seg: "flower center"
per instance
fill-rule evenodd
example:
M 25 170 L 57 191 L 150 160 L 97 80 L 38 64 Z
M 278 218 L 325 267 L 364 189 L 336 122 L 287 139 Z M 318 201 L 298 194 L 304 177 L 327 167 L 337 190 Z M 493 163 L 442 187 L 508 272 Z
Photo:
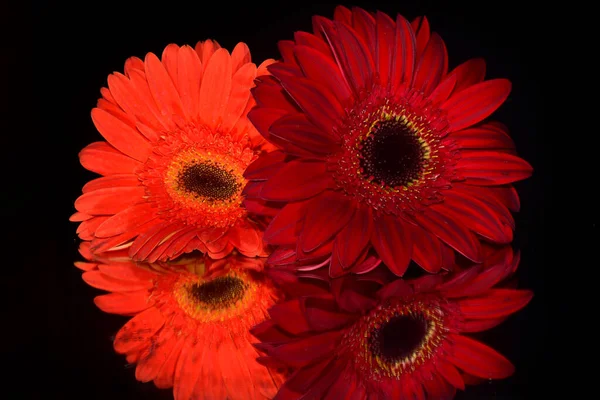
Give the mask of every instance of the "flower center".
M 370 334 L 369 341 L 369 348 L 372 354 L 380 358 L 389 364 L 394 364 L 410 357 L 421 345 L 424 340 L 429 329 L 429 323 L 420 314 L 412 315 L 397 315 L 379 327 L 375 327 Z
M 355 323 L 345 334 L 340 347 L 340 352 L 347 356 L 357 370 L 367 378 L 376 380 L 385 377 L 399 379 L 404 373 L 409 373 L 424 364 L 432 358 L 445 339 L 448 331 L 448 312 L 436 296 L 417 299 L 393 299 L 387 304 L 381 305 Z
M 348 196 L 382 213 L 398 215 L 419 210 L 426 206 L 443 200 L 442 192 L 455 178 L 454 166 L 459 156 L 451 139 L 447 138 L 449 128 L 444 113 L 432 105 L 418 92 L 411 92 L 399 96 L 375 84 L 347 106 L 347 114 L 334 128 L 334 132 L 341 140 L 340 150 L 327 158 L 328 166 L 338 187 Z
M 208 278 L 203 278 L 194 274 L 182 273 L 174 287 L 172 292 L 180 308 L 184 310 L 187 315 L 199 322 L 222 321 L 231 319 L 253 306 L 257 300 L 261 298 L 261 290 L 267 293 L 272 293 L 265 283 L 250 273 L 237 270 L 228 270 L 225 274 Z
M 236 178 L 232 171 L 228 171 L 216 164 L 209 161 L 187 164 L 180 172 L 177 180 L 180 189 L 186 192 L 210 201 L 228 200 L 238 193 L 242 185 Z
M 223 276 L 207 282 L 190 285 L 188 289 L 190 297 L 194 299 L 204 307 L 211 309 L 220 309 L 230 307 L 242 299 L 248 286 L 242 279 L 234 276 Z
M 363 175 L 374 182 L 391 187 L 407 186 L 420 179 L 428 153 L 428 146 L 410 126 L 410 122 L 398 116 L 387 119 L 379 120 L 374 122 L 366 138 L 362 143 L 362 147 L 359 152 L 360 165 Z
M 215 132 L 202 125 L 187 124 L 178 129 L 165 133 L 163 137 L 154 144 L 153 152 L 138 173 L 139 177 L 146 189 L 147 200 L 164 220 L 185 225 L 199 229 L 222 228 L 229 228 L 247 216 L 243 203 L 242 189 L 246 183 L 243 173 L 246 168 L 257 156 L 248 141 Z

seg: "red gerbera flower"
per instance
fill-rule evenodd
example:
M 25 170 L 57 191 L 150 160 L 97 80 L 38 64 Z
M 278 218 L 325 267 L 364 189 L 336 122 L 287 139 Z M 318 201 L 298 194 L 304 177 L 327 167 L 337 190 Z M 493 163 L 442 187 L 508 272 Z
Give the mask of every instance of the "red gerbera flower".
M 267 365 L 292 367 L 294 372 L 279 390 L 276 400 L 309 398 L 314 399 L 444 399 L 453 397 L 457 389 L 464 389 L 466 384 L 483 380 L 507 378 L 515 368 L 506 358 L 487 346 L 463 334 L 486 330 L 498 324 L 527 304 L 532 297 L 531 291 L 502 288 L 497 285 L 515 270 L 519 259 L 508 252 L 503 261 L 486 267 L 476 266 L 454 274 L 429 275 L 413 280 L 396 279 L 382 287 L 371 296 L 366 288 L 373 285 L 361 285 L 362 275 L 334 279 L 337 288 L 332 295 L 328 290 L 320 290 L 290 273 L 280 270 L 275 272 L 290 290 L 294 290 L 299 297 L 276 305 L 269 310 L 270 318 L 251 331 L 263 342 L 256 346 L 268 355 L 258 360 Z
M 204 258 L 193 257 L 175 262 L 156 264 L 135 263 L 122 260 L 102 261 L 94 259 L 87 242 L 82 245 L 81 252 L 89 261 L 76 263 L 79 268 L 84 270 L 83 279 L 91 286 L 112 292 L 95 298 L 96 305 L 105 312 L 135 316 L 118 331 L 113 345 L 117 352 L 126 355 L 128 362 L 136 364 L 135 377 L 141 382 L 153 381 L 158 388 L 172 387 L 175 399 L 183 400 L 192 399 L 271 399 L 282 382 L 282 374 L 257 363 L 258 353 L 251 343 L 256 340 L 249 333 L 249 328 L 267 319 L 266 310 L 279 299 L 279 294 L 270 280 L 261 273 L 264 260 L 233 256 L 213 262 Z
M 266 242 L 283 247 L 273 254 L 273 263 L 322 263 L 330 266 L 333 275 L 355 272 L 372 249 L 397 276 L 403 275 L 411 259 L 430 273 L 452 264 L 455 251 L 476 262 L 481 260 L 480 239 L 500 244 L 509 243 L 513 236 L 514 221 L 509 210 L 518 211 L 519 199 L 511 183 L 528 177 L 532 171 L 530 165 L 516 155 L 513 143 L 502 124 L 483 121 L 505 101 L 511 88 L 510 81 L 503 79 L 484 80 L 485 63 L 479 59 L 467 61 L 448 73 L 448 59 L 445 45 L 440 36 L 431 32 L 426 18 L 418 18 L 412 24 L 398 14 L 395 21 L 381 12 L 372 14 L 358 8 L 337 7 L 333 21 L 320 17 L 314 17 L 314 34 L 297 31 L 294 41 L 279 42 L 284 61 L 268 66 L 272 76 L 260 77 L 253 94 L 258 106 L 249 113 L 250 119 L 265 138 L 279 149 L 260 158 L 247 169 L 245 176 L 253 182 L 247 188 L 247 196 L 266 202 L 275 216 L 265 233 Z
M 82 221 L 77 231 L 81 239 L 90 240 L 95 253 L 128 247 L 131 258 L 150 262 L 172 259 L 184 253 L 199 249 L 215 258 L 223 257 L 236 248 L 244 255 L 253 256 L 263 254 L 261 221 L 251 219 L 242 204 L 242 190 L 246 183 L 242 173 L 261 150 L 270 147 L 247 120 L 247 111 L 255 105 L 249 93 L 257 74 L 264 74 L 270 61 L 266 61 L 257 68 L 251 61 L 249 49 L 245 44 L 239 43 L 231 54 L 212 40 L 197 43 L 195 50 L 188 46 L 179 47 L 173 44 L 166 47 L 161 60 L 149 52 L 143 61 L 134 57 L 125 62 L 125 75 L 116 72 L 108 77 L 108 88 L 101 89 L 102 96 L 92 114 L 93 122 L 106 141 L 92 143 L 80 152 L 80 161 L 84 167 L 103 176 L 86 184 L 74 205 L 78 211 L 72 216 L 71 221 Z

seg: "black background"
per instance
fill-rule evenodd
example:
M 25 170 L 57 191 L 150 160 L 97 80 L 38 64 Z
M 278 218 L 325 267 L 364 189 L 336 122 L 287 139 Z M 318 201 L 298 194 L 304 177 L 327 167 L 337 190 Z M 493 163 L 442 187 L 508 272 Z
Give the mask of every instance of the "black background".
M 17 120 L 7 131 L 17 146 L 4 146 L 3 161 L 8 163 L 2 178 L 9 191 L 3 192 L 2 217 L 15 244 L 7 252 L 16 258 L 4 268 L 9 272 L 3 286 L 8 288 L 4 309 L 8 312 L 2 330 L 12 330 L 15 336 L 3 349 L 5 366 L 20 376 L 28 376 L 25 384 L 4 386 L 3 392 L 11 399 L 65 398 L 102 399 L 172 399 L 171 391 L 136 382 L 133 368 L 127 368 L 125 359 L 113 352 L 111 338 L 128 319 L 99 312 L 91 300 L 100 292 L 84 284 L 72 262 L 78 260 L 75 224 L 68 221 L 83 184 L 94 176 L 79 165 L 77 154 L 87 144 L 101 139 L 89 116 L 109 73 L 123 70 L 124 60 L 133 55 L 143 58 L 148 51 L 160 55 L 168 43 L 191 44 L 211 37 L 230 50 L 241 40 L 248 44 L 255 62 L 278 57 L 276 41 L 291 38 L 295 30 L 311 31 L 311 16 L 315 14 L 332 17 L 335 4 L 313 4 L 291 1 L 277 2 L 189 2 L 165 1 L 66 3 L 36 0 L 16 29 L 3 31 L 4 63 L 24 74 L 6 74 L 3 86 L 12 96 L 2 110 Z M 495 115 L 509 127 L 520 154 L 534 166 L 534 177 L 517 184 L 523 208 L 516 216 L 517 226 L 515 245 L 523 251 L 519 275 L 521 287 L 533 289 L 536 295 L 529 305 L 498 328 L 484 334 L 481 339 L 508 357 L 518 368 L 512 378 L 467 388 L 457 399 L 516 399 L 533 397 L 548 382 L 547 373 L 553 366 L 550 358 L 548 270 L 544 270 L 545 195 L 549 190 L 549 156 L 541 137 L 537 74 L 543 60 L 536 45 L 540 39 L 541 23 L 518 2 L 412 1 L 343 3 L 394 14 L 400 12 L 409 19 L 425 14 L 448 46 L 451 68 L 472 57 L 484 57 L 487 62 L 487 78 L 509 77 L 514 87 L 509 99 Z M 6 21 L 19 20 L 22 11 L 3 12 Z M 33 39 L 30 46 L 15 38 Z M 555 382 L 552 391 L 557 395 L 561 387 Z

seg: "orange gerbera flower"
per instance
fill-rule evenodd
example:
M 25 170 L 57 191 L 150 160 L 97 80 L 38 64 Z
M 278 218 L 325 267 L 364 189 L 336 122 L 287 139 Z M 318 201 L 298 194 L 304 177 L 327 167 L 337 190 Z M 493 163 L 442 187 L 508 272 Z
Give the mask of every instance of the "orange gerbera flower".
M 242 190 L 246 183 L 243 173 L 245 169 L 267 145 L 245 116 L 255 104 L 249 93 L 257 74 L 264 74 L 272 60 L 265 61 L 258 68 L 252 63 L 248 47 L 240 42 L 231 54 L 213 41 L 199 42 L 195 47 L 170 45 L 163 51 L 162 60 L 150 52 L 143 60 L 133 57 L 125 62 L 125 74 L 115 73 L 108 77 L 108 88 L 101 89 L 102 97 L 92 112 L 93 122 L 106 141 L 91 143 L 80 152 L 80 161 L 85 168 L 103 176 L 84 185 L 83 194 L 74 202 L 78 212 L 71 217 L 72 221 L 81 221 L 77 233 L 82 240 L 91 240 L 94 253 L 127 248 L 132 259 L 152 262 L 173 259 L 184 253 L 199 250 L 215 258 L 222 258 L 236 248 L 243 254 L 252 257 L 263 253 L 262 220 L 250 217 L 242 204 Z
M 95 304 L 105 312 L 135 316 L 118 331 L 113 345 L 117 352 L 126 355 L 128 362 L 136 364 L 135 377 L 141 382 L 153 381 L 158 388 L 172 388 L 176 400 L 224 399 L 245 400 L 273 398 L 282 382 L 281 373 L 261 365 L 255 360 L 259 355 L 251 343 L 255 341 L 248 331 L 251 327 L 267 319 L 267 309 L 277 302 L 279 295 L 269 279 L 262 274 L 264 259 L 252 259 L 235 255 L 216 261 L 201 257 L 190 256 L 174 262 L 146 264 L 116 259 L 112 261 L 93 259 L 87 242 L 80 249 L 88 261 L 75 263 L 83 271 L 83 278 L 90 286 L 113 292 L 95 297 Z

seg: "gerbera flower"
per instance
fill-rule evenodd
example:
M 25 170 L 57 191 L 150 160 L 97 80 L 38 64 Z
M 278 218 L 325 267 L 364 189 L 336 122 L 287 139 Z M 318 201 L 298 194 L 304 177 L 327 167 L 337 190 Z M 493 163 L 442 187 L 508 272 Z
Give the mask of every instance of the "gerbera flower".
M 142 382 L 153 381 L 158 388 L 172 387 L 175 399 L 183 400 L 192 399 L 267 399 L 273 397 L 282 381 L 281 373 L 257 364 L 258 353 L 251 343 L 256 340 L 249 333 L 249 328 L 267 319 L 266 310 L 278 300 L 280 295 L 271 282 L 262 272 L 264 260 L 233 256 L 214 262 L 205 258 L 191 257 L 171 262 L 150 264 L 129 262 L 124 260 L 106 261 L 95 259 L 89 249 L 89 243 L 84 243 L 79 251 L 89 260 L 75 264 L 84 271 L 83 278 L 90 286 L 111 292 L 95 297 L 95 304 L 105 312 L 133 316 L 118 332 L 114 340 L 114 350 L 126 356 L 127 362 L 136 364 L 135 377 Z
M 502 124 L 483 121 L 502 104 L 509 94 L 512 85 L 505 79 L 484 80 L 485 62 L 479 59 L 467 61 L 449 72 L 446 48 L 440 36 L 431 32 L 426 18 L 419 18 L 411 23 L 399 15 L 394 20 L 384 13 L 337 7 L 333 21 L 320 17 L 313 18 L 314 34 L 297 31 L 294 41 L 279 42 L 284 61 L 268 66 L 272 76 L 259 77 L 253 93 L 257 106 L 248 116 L 264 137 L 279 149 L 253 162 L 244 175 L 253 182 L 247 188 L 248 197 L 266 200 L 276 215 L 265 232 L 266 242 L 282 247 L 273 254 L 273 263 L 322 263 L 345 273 L 354 271 L 373 250 L 397 276 L 403 275 L 411 259 L 427 271 L 436 272 L 452 263 L 455 251 L 476 262 L 481 260 L 480 239 L 501 244 L 512 241 L 514 221 L 509 210 L 518 211 L 519 199 L 511 183 L 528 177 L 532 171 L 530 165 L 516 155 L 513 143 Z
M 496 351 L 464 334 L 490 329 L 526 305 L 532 297 L 531 291 L 503 288 L 498 285 L 515 270 L 519 257 L 507 257 L 504 261 L 484 268 L 476 266 L 457 273 L 429 275 L 413 280 L 394 279 L 373 294 L 360 284 L 361 275 L 347 276 L 332 280 L 340 283 L 335 295 L 309 287 L 308 283 L 290 273 L 283 281 L 290 290 L 299 285 L 298 297 L 276 305 L 269 310 L 271 318 L 254 328 L 253 332 L 263 343 L 255 345 L 268 356 L 258 359 L 266 365 L 291 367 L 294 371 L 279 391 L 276 400 L 308 398 L 315 399 L 444 399 L 453 397 L 457 389 L 464 390 L 465 384 L 483 380 L 506 378 L 513 373 L 514 366 Z M 286 271 L 276 270 L 280 277 Z
M 103 176 L 84 185 L 83 194 L 74 202 L 78 212 L 71 217 L 71 221 L 82 221 L 77 232 L 82 240 L 92 240 L 92 249 L 97 253 L 128 247 L 131 258 L 150 262 L 175 258 L 184 253 L 199 250 L 215 258 L 223 257 L 236 248 L 245 256 L 263 255 L 261 219 L 250 218 L 242 203 L 242 190 L 246 182 L 242 173 L 262 149 L 270 147 L 247 120 L 247 111 L 255 105 L 249 93 L 256 75 L 266 73 L 267 60 L 257 68 L 251 61 L 250 53 L 245 43 L 239 43 L 231 54 L 212 40 L 197 43 L 196 47 L 169 45 L 164 51 L 161 59 L 149 52 L 143 60 L 133 57 L 125 62 L 125 74 L 115 73 L 108 77 L 108 88 L 101 89 L 102 97 L 92 112 L 93 122 L 106 141 L 92 143 L 80 152 L 80 161 L 85 168 Z

